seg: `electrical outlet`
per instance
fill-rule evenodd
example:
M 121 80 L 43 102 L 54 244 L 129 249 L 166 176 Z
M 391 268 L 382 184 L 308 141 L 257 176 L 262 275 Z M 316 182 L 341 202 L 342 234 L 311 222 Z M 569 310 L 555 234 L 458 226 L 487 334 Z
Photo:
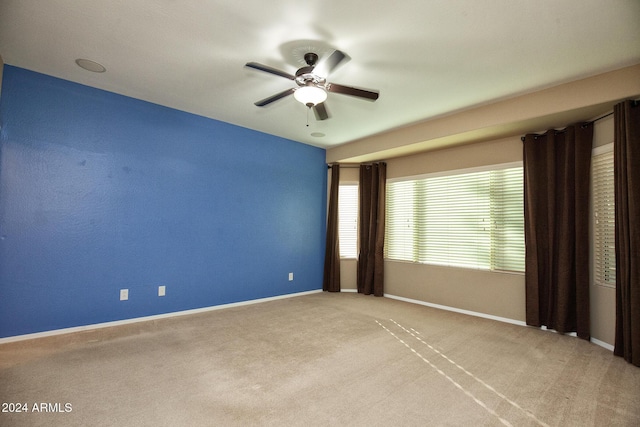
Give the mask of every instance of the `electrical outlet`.
M 162 285 L 158 287 L 158 296 L 165 296 L 166 292 L 166 287 L 163 285 Z
M 128 300 L 129 296 L 129 290 L 127 289 L 121 289 L 120 292 L 120 300 L 123 301 Z
M 295 280 L 294 279 L 293 272 L 290 272 L 288 276 L 288 280 L 291 281 Z

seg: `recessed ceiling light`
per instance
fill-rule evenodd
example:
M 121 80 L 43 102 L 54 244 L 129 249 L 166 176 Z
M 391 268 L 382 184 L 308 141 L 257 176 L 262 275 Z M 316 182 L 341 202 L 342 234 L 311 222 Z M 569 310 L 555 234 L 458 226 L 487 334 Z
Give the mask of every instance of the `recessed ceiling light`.
M 316 137 L 324 137 L 325 135 L 324 133 L 320 132 L 315 132 L 311 133 L 311 136 Z
M 102 73 L 106 71 L 106 68 L 102 65 L 94 61 L 86 59 L 80 58 L 75 60 L 76 64 L 82 68 L 89 71 L 97 73 Z

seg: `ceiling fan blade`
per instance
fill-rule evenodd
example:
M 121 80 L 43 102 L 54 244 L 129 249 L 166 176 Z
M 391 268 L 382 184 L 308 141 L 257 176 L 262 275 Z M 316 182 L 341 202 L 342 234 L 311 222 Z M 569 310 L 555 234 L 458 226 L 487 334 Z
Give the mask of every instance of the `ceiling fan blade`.
M 317 120 L 325 120 L 329 118 L 330 117 L 328 111 L 324 102 L 323 103 L 317 104 L 313 107 L 314 113 Z
M 261 64 L 254 62 L 250 62 L 246 64 L 245 65 L 245 66 L 269 73 L 273 74 L 293 80 L 296 78 L 292 75 L 283 71 Z
M 293 94 L 295 90 L 294 88 L 291 88 L 274 95 L 254 103 L 256 106 L 263 107 L 271 103 L 287 96 Z
M 338 93 L 367 99 L 373 101 L 377 100 L 380 94 L 376 91 L 372 90 L 361 89 L 332 83 L 327 83 L 325 87 L 330 92 Z
M 342 52 L 338 50 L 335 50 L 328 55 L 322 58 L 315 67 L 313 71 L 316 75 L 324 77 L 328 76 L 328 75 L 342 63 L 347 63 L 350 59 L 347 55 Z

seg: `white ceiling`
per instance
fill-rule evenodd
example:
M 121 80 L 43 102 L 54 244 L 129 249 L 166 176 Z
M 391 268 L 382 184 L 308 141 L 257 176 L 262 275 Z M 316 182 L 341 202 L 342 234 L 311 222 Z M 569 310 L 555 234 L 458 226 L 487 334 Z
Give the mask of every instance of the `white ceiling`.
M 329 147 L 392 129 L 509 97 L 640 63 L 640 0 L 412 0 L 390 1 L 326 0 L 314 2 L 303 0 L 112 0 L 108 1 L 48 0 L 0 0 L 0 53 L 5 63 L 321 147 Z M 243 67 L 252 60 L 293 74 L 303 64 L 299 62 L 307 47 L 321 55 L 335 48 L 348 54 L 352 60 L 333 71 L 328 80 L 340 84 L 380 90 L 380 99 L 374 103 L 331 92 L 326 103 L 332 118 L 318 123 L 311 113 L 307 127 L 307 109 L 290 96 L 261 109 L 252 103 L 293 86 L 291 80 Z M 107 72 L 100 74 L 87 72 L 74 63 L 77 58 L 91 59 L 105 65 Z M 325 137 L 310 136 L 320 131 Z

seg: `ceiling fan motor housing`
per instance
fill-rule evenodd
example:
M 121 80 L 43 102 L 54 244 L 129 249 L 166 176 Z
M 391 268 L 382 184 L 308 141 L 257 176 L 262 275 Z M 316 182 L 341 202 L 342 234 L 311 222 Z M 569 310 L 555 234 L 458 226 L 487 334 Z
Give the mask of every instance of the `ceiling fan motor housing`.
M 326 79 L 315 74 L 313 72 L 316 63 L 318 59 L 318 55 L 312 52 L 309 52 L 304 55 L 305 60 L 308 65 L 297 70 L 295 75 L 296 75 L 295 82 L 300 86 L 312 86 L 323 85 L 326 83 Z
M 297 75 L 295 81 L 300 86 L 316 86 L 320 85 L 321 86 L 326 83 L 326 79 L 320 77 L 311 73 L 302 73 L 304 74 Z

